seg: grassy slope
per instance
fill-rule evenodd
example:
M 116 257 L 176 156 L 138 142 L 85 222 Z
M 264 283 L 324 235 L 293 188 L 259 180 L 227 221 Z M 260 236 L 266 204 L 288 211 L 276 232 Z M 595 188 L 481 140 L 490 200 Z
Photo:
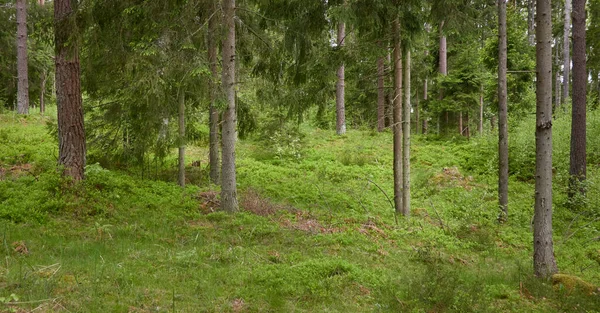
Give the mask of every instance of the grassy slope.
M 409 312 L 592 312 L 600 307 L 599 298 L 564 288 L 555 292 L 550 284 L 531 278 L 531 218 L 534 192 L 529 179 L 530 157 L 525 149 L 531 142 L 521 126 L 512 146 L 511 165 L 516 169 L 510 187 L 510 221 L 504 225 L 497 224 L 494 146 L 490 138 L 455 142 L 429 141 L 415 136 L 412 155 L 413 217 L 396 224 L 388 201 L 376 184 L 391 196 L 391 135 L 352 131 L 342 138 L 329 131 L 307 130 L 306 147 L 299 160 L 279 160 L 262 150 L 259 144 L 241 141 L 238 154 L 238 174 L 245 212 L 232 216 L 217 212 L 208 214 L 210 193 L 202 193 L 198 187 L 178 188 L 175 184 L 141 179 L 91 165 L 86 183 L 72 187 L 52 170 L 56 159 L 56 145 L 44 129 L 43 119 L 33 116 L 23 120 L 11 115 L 1 115 L 0 122 L 0 230 L 2 238 L 0 273 L 0 310 L 24 310 L 78 312 L 266 312 L 378 312 L 396 311 Z M 598 235 L 599 223 L 586 216 L 577 216 L 564 208 L 564 195 L 557 183 L 555 231 L 556 254 L 560 269 L 600 285 L 600 243 L 588 240 Z M 205 150 L 191 149 L 190 159 L 206 159 Z M 597 166 L 592 165 L 590 178 L 593 183 L 599 178 Z M 590 185 L 590 199 L 598 199 L 598 186 Z M 589 206 L 598 212 L 598 204 L 591 200 Z M 563 167 L 557 166 L 559 184 Z M 557 122 L 559 131 L 568 127 Z

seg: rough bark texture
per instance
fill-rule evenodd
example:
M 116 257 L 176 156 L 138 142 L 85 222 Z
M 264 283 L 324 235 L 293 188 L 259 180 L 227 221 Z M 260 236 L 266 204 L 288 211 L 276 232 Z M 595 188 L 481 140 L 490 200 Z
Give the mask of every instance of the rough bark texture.
M 500 212 L 499 221 L 503 222 L 507 220 L 508 214 L 508 175 L 509 171 L 508 138 L 507 92 L 507 36 L 506 13 L 506 0 L 498 0 L 499 45 L 498 88 L 498 133 L 499 139 L 498 143 L 499 159 L 498 194 Z
M 27 23 L 26 0 L 17 0 L 16 2 L 17 32 L 17 63 L 18 79 L 17 106 L 19 114 L 29 114 L 29 96 L 28 73 L 27 39 Z
M 56 83 L 59 153 L 58 163 L 64 166 L 64 175 L 70 176 L 75 180 L 80 180 L 84 178 L 84 171 L 86 160 L 86 148 L 82 102 L 80 87 L 80 67 L 77 40 L 70 40 L 76 36 L 78 31 L 75 19 L 75 11 L 71 0 L 54 0 L 55 37 L 55 49 Z
M 178 155 L 178 183 L 180 187 L 185 187 L 185 93 L 182 89 L 179 92 L 178 119 L 178 137 L 179 144 Z
M 584 188 L 578 188 L 576 182 L 585 180 L 587 171 L 586 164 L 586 90 L 588 77 L 586 67 L 586 23 L 585 0 L 573 0 L 573 94 L 572 117 L 570 157 L 570 172 L 572 183 L 570 195 L 574 195 L 576 191 L 585 192 Z
M 219 182 L 220 171 L 219 156 L 219 113 L 216 107 L 216 103 L 218 95 L 219 86 L 218 85 L 218 69 L 217 46 L 217 27 L 218 23 L 216 14 L 208 21 L 208 32 L 207 36 L 208 42 L 208 59 L 211 73 L 210 88 L 209 128 L 210 126 L 209 145 L 210 179 L 213 184 L 218 184 Z M 217 6 L 215 0 L 213 0 L 214 5 L 214 9 L 216 12 Z
M 536 58 L 537 62 L 536 99 L 536 162 L 535 185 L 535 204 L 533 224 L 534 232 L 533 244 L 534 248 L 533 265 L 536 276 L 547 278 L 558 271 L 554 256 L 552 232 L 552 49 L 551 45 L 552 37 L 551 0 L 537 0 L 536 29 Z
M 385 76 L 384 71 L 385 66 L 384 64 L 384 60 L 381 56 L 377 61 L 377 87 L 378 91 L 377 108 L 377 129 L 380 133 L 384 130 L 385 126 L 385 87 L 384 80 Z
M 535 44 L 535 12 L 536 0 L 528 0 L 527 4 L 528 6 L 528 36 L 529 44 L 532 46 L 536 45 Z
M 399 21 L 395 20 L 393 23 L 394 49 L 393 53 L 394 69 L 394 88 L 395 92 L 393 102 L 393 122 L 392 126 L 393 132 L 393 152 L 394 190 L 394 199 L 395 209 L 397 214 L 403 214 L 403 174 L 402 159 L 403 155 L 402 150 L 402 102 L 403 98 L 402 59 L 402 55 L 400 39 L 400 30 Z
M 342 135 L 346 133 L 345 110 L 345 67 L 342 63 L 337 70 L 336 100 L 336 132 L 338 135 Z M 338 22 L 337 41 L 339 49 L 343 48 L 345 41 L 345 22 Z
M 561 99 L 561 88 L 560 71 L 557 70 L 555 74 L 554 83 L 555 83 L 554 90 L 554 108 L 556 108 L 560 107 Z M 555 63 L 557 68 L 559 68 L 561 63 L 560 60 L 559 45 L 559 41 L 558 37 L 555 41 L 555 45 L 554 49 L 555 55 Z
M 227 107 L 224 112 L 222 130 L 222 169 L 221 173 L 222 177 L 221 190 L 221 206 L 224 211 L 230 212 L 234 212 L 238 211 L 238 206 L 236 182 L 235 146 L 236 138 L 236 118 L 235 79 L 235 65 L 236 61 L 235 48 L 235 0 L 223 0 L 222 5 L 224 15 L 223 24 L 225 28 L 225 35 L 223 43 L 222 56 L 223 63 L 222 80 L 227 100 Z
M 402 163 L 403 169 L 403 185 L 402 214 L 406 217 L 410 217 L 410 203 L 411 199 L 410 192 L 410 136 L 411 104 L 410 100 L 411 90 L 411 86 L 410 82 L 411 76 L 411 57 L 410 50 L 406 49 L 404 58 L 404 72 L 403 76 L 404 82 L 403 120 L 403 159 Z
M 571 20 L 571 0 L 565 0 L 564 18 L 563 41 L 563 87 L 561 103 L 564 104 L 569 97 L 571 59 L 570 54 L 570 42 Z

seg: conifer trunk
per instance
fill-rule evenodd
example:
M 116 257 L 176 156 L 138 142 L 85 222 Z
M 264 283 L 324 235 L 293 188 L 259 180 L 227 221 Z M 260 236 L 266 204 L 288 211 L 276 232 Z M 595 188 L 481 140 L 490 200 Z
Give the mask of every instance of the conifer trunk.
M 223 88 L 225 92 L 227 107 L 224 112 L 222 130 L 222 169 L 221 174 L 222 178 L 221 189 L 221 206 L 224 211 L 232 213 L 238 211 L 238 206 L 236 180 L 235 146 L 236 138 L 236 122 L 235 75 L 236 54 L 235 47 L 235 0 L 223 0 L 222 7 L 224 15 L 223 24 L 225 28 L 225 35 L 223 43 L 222 58 L 223 65 L 222 76 Z
M 570 75 L 571 60 L 570 55 L 570 42 L 571 18 L 571 0 L 565 0 L 564 17 L 563 42 L 563 85 L 561 103 L 564 104 L 569 97 Z
M 345 108 L 345 67 L 343 63 L 339 66 L 337 73 L 336 100 L 336 132 L 338 135 L 342 135 L 346 133 Z M 345 22 L 338 22 L 337 41 L 339 49 L 343 48 L 345 41 Z
M 381 56 L 377 61 L 377 87 L 378 91 L 377 108 L 377 128 L 378 132 L 382 132 L 385 127 L 385 90 L 384 77 L 385 79 L 384 70 L 385 66 L 384 64 L 384 60 Z
M 82 180 L 84 176 L 84 171 L 86 160 L 86 148 L 82 102 L 80 83 L 80 67 L 77 42 L 76 38 L 78 30 L 75 15 L 76 11 L 70 0 L 54 0 L 54 15 L 55 25 L 54 29 L 55 39 L 56 92 L 57 96 L 58 133 L 59 143 L 59 154 L 58 163 L 64 167 L 63 174 L 71 177 L 75 180 Z
M 586 163 L 586 102 L 588 74 L 586 68 L 586 14 L 585 10 L 586 0 L 573 0 L 573 94 L 572 117 L 571 135 L 570 156 L 570 161 L 571 189 L 569 195 L 573 197 L 577 192 L 584 193 L 585 189 L 581 187 L 579 183 L 585 180 L 587 172 Z
M 528 0 L 527 2 L 528 14 L 528 40 L 530 45 L 533 46 L 535 45 L 535 14 L 536 0 Z
M 536 97 L 536 146 L 535 203 L 533 224 L 534 232 L 533 244 L 534 248 L 533 265 L 536 276 L 547 278 L 558 271 L 554 256 L 552 232 L 552 49 L 551 45 L 552 33 L 551 0 L 537 0 L 536 55 L 537 64 Z
M 218 95 L 218 73 L 217 42 L 216 35 L 217 37 L 218 28 L 217 13 L 208 22 L 208 50 L 208 59 L 211 73 L 211 77 L 209 85 L 210 91 L 209 126 L 210 130 L 209 139 L 209 148 L 210 176 L 211 183 L 215 184 L 219 184 L 219 170 L 220 166 L 219 161 L 219 113 L 216 107 L 216 103 Z M 217 5 L 216 0 L 213 0 L 213 11 L 217 11 Z
M 400 42 L 400 27 L 399 22 L 396 18 L 393 23 L 394 49 L 393 53 L 394 69 L 394 78 L 393 121 L 392 127 L 393 131 L 393 155 L 394 161 L 393 165 L 394 177 L 394 199 L 395 209 L 397 214 L 404 214 L 403 209 L 403 171 L 402 160 L 403 156 L 402 143 L 402 120 L 403 82 L 402 75 L 403 75 L 401 43 Z
M 185 93 L 183 89 L 180 89 L 179 92 L 178 115 L 178 133 L 179 137 L 178 139 L 179 143 L 178 156 L 178 183 L 180 187 L 185 187 Z
M 18 114 L 29 114 L 29 96 L 28 73 L 27 39 L 27 19 L 26 0 L 16 0 L 16 7 L 17 29 L 17 64 L 18 78 L 17 101 Z
M 404 91 L 403 114 L 403 159 L 402 163 L 403 169 L 403 188 L 402 192 L 403 196 L 402 203 L 402 214 L 406 217 L 410 216 L 411 200 L 410 189 L 410 151 L 411 105 L 410 97 L 411 93 L 411 86 L 410 82 L 411 78 L 411 54 L 410 49 L 405 49 L 404 64 Z
M 498 7 L 499 35 L 499 49 L 498 84 L 498 137 L 499 165 L 498 194 L 500 213 L 498 220 L 502 222 L 506 221 L 508 217 L 508 175 L 509 171 L 508 140 L 508 133 L 507 92 L 507 36 L 506 13 L 506 0 L 498 0 Z

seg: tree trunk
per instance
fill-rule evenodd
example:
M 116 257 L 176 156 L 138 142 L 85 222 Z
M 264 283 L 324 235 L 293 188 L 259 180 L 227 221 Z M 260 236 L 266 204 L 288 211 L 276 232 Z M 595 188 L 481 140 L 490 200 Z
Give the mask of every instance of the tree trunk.
M 213 184 L 219 184 L 219 166 L 219 113 L 216 107 L 216 104 L 219 91 L 218 80 L 217 40 L 218 26 L 217 15 L 214 15 L 208 22 L 208 50 L 208 59 L 210 68 L 211 76 L 209 87 L 210 89 L 209 127 L 210 127 L 209 144 L 210 179 Z M 216 0 L 213 0 L 213 8 L 215 12 L 217 9 L 217 5 Z
M 18 82 L 18 87 L 17 106 L 19 114 L 29 114 L 29 96 L 28 73 L 27 39 L 27 21 L 26 0 L 17 0 L 16 2 L 17 32 L 17 60 Z
M 482 82 L 480 86 L 479 105 L 479 116 L 478 131 L 480 136 L 483 136 L 483 112 L 484 106 L 483 108 L 484 102 L 484 87 Z
M 534 245 L 533 268 L 536 276 L 547 278 L 558 271 L 554 256 L 552 232 L 552 101 L 552 50 L 551 43 L 552 37 L 551 0 L 537 0 L 536 55 L 537 64 L 536 97 L 536 159 L 535 204 L 533 224 L 534 234 Z
M 222 74 L 223 88 L 225 92 L 227 101 L 227 107 L 224 112 L 222 130 L 222 169 L 221 173 L 222 177 L 221 192 L 221 206 L 224 211 L 232 213 L 238 211 L 236 179 L 235 147 L 236 137 L 236 127 L 237 119 L 236 115 L 235 70 L 236 59 L 235 48 L 235 0 L 223 0 L 222 7 L 224 15 L 223 24 L 225 27 L 225 35 L 223 43 L 222 57 L 223 67 Z
M 567 99 L 569 98 L 570 74 L 571 61 L 570 54 L 570 39 L 569 39 L 571 27 L 571 0 L 565 0 L 564 19 L 563 47 L 563 88 L 561 102 L 562 104 L 566 103 Z
M 418 87 L 418 84 L 415 89 L 415 105 L 413 106 L 414 114 L 415 114 L 414 131 L 417 136 L 420 132 L 420 99 Z
M 447 42 L 446 37 L 443 33 L 444 22 L 442 21 L 439 28 L 439 73 L 443 76 L 447 76 Z M 449 112 L 445 111 L 445 116 L 446 116 L 445 122 L 443 128 L 441 125 L 441 119 L 438 115 L 438 136 L 442 131 L 446 132 L 448 125 L 448 113 Z M 439 90 L 439 99 L 440 101 L 444 99 L 444 90 L 440 85 Z M 444 114 L 443 112 L 439 114 Z
M 463 136 L 464 135 L 463 120 L 463 114 L 461 110 L 459 113 L 459 118 L 458 125 L 459 135 Z
M 429 100 L 428 99 L 428 78 L 425 78 L 424 82 L 423 99 L 425 101 Z M 422 128 L 422 134 L 427 134 L 428 122 L 427 117 L 425 117 L 424 119 L 423 117 Z M 426 54 L 428 54 L 427 51 Z
M 536 0 L 529 0 L 527 1 L 528 9 L 528 36 L 529 44 L 532 46 L 536 45 L 535 44 L 535 12 Z
M 586 14 L 585 10 L 586 0 L 573 0 L 573 94 L 572 117 L 570 157 L 570 164 L 571 186 L 569 194 L 571 197 L 577 192 L 585 193 L 585 189 L 581 187 L 580 182 L 585 181 L 587 172 L 586 165 L 586 89 L 588 80 L 586 66 Z
M 337 71 L 337 75 L 336 98 L 336 132 L 338 135 L 342 135 L 346 133 L 345 110 L 345 68 L 343 62 L 339 67 Z M 340 50 L 344 46 L 345 38 L 345 22 L 338 22 L 337 41 Z
M 44 69 L 41 74 L 41 77 L 40 82 L 41 80 L 40 87 L 40 114 L 42 114 L 42 116 L 45 112 L 45 94 L 47 78 L 47 73 L 45 69 Z
M 498 194 L 500 213 L 498 220 L 505 223 L 508 217 L 508 180 L 509 166 L 508 143 L 507 85 L 507 35 L 506 12 L 506 0 L 498 0 L 499 45 L 498 88 L 498 131 L 499 139 L 498 143 L 499 159 Z
M 410 192 L 410 138 L 411 104 L 410 100 L 411 90 L 411 86 L 410 82 L 411 76 L 411 56 L 410 49 L 405 49 L 404 70 L 403 78 L 404 80 L 404 90 L 403 113 L 403 159 L 402 163 L 403 169 L 403 186 L 402 213 L 407 219 L 410 215 L 410 204 L 411 199 Z
M 38 4 L 41 6 L 43 6 L 45 4 L 45 0 L 38 0 Z
M 395 93 L 393 101 L 393 139 L 394 143 L 393 146 L 394 152 L 393 151 L 394 190 L 394 199 L 396 214 L 403 214 L 403 172 L 402 159 L 403 155 L 402 150 L 402 102 L 403 98 L 402 61 L 402 55 L 400 39 L 400 27 L 399 22 L 396 18 L 393 23 L 394 49 L 393 53 L 394 69 L 394 87 Z
M 179 89 L 179 94 L 178 117 L 178 139 L 179 143 L 178 156 L 178 183 L 180 187 L 185 187 L 185 93 L 183 89 Z
M 84 170 L 86 162 L 86 146 L 80 80 L 80 67 L 77 42 L 76 38 L 78 30 L 75 16 L 76 12 L 71 0 L 54 0 L 55 36 L 55 52 L 56 82 L 59 152 L 58 163 L 64 167 L 63 174 L 71 177 L 75 180 L 82 180 L 84 176 Z
M 557 71 L 556 70 L 554 81 L 555 79 L 554 98 L 554 109 L 560 107 L 561 101 L 561 97 L 560 92 L 562 88 L 561 89 L 560 71 L 557 69 L 560 68 L 559 45 L 559 41 L 557 37 L 555 40 L 555 45 L 554 49 L 555 55 L 555 60 Z
M 377 83 L 378 92 L 377 107 L 377 128 L 378 132 L 382 132 L 385 127 L 385 87 L 384 80 L 385 76 L 384 71 L 385 66 L 384 64 L 384 60 L 381 56 L 377 61 L 377 76 L 378 74 Z

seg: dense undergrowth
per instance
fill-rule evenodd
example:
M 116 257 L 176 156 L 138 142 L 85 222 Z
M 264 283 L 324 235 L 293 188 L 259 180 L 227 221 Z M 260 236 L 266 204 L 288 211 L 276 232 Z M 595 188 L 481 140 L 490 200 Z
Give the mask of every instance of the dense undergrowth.
M 107 169 L 91 159 L 86 170 L 87 181 L 76 184 L 61 177 L 55 165 L 58 148 L 44 126 L 48 118 L 33 115 L 25 118 L 10 114 L 0 115 L 0 230 L 2 237 L 0 276 L 0 312 L 202 312 L 600 312 L 600 295 L 572 277 L 557 284 L 536 279 L 531 274 L 534 155 L 533 116 L 510 129 L 511 167 L 509 221 L 501 226 L 496 221 L 496 146 L 493 134 L 467 140 L 459 138 L 412 137 L 412 218 L 395 220 L 389 199 L 392 195 L 391 134 L 350 130 L 346 136 L 304 126 L 300 130 L 238 143 L 238 178 L 243 212 L 231 216 L 218 211 L 218 191 L 206 183 L 207 150 L 203 147 L 190 147 L 187 160 L 198 161 L 200 168 L 189 166 L 191 183 L 183 190 L 175 185 L 171 159 L 149 169 Z M 588 197 L 575 204 L 566 201 L 569 120 L 559 115 L 555 121 L 554 241 L 560 272 L 576 276 L 596 286 L 600 284 L 600 184 L 600 141 L 600 113 L 589 113 L 589 166 Z

